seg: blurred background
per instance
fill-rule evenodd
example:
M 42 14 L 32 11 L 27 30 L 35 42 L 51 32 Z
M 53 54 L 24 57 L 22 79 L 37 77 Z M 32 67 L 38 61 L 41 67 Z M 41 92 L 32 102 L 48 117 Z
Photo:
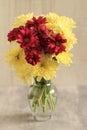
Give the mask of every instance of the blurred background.
M 58 15 L 62 15 L 73 18 L 75 21 L 77 26 L 78 27 L 74 29 L 74 33 L 75 33 L 78 40 L 78 44 L 75 44 L 73 50 L 72 48 L 72 52 L 74 55 L 73 59 L 73 64 L 69 67 L 61 66 L 60 70 L 58 71 L 57 72 L 57 76 L 54 80 L 55 84 L 61 86 L 76 86 L 74 85 L 81 86 L 86 86 L 87 84 L 87 41 L 87 35 L 86 37 L 87 31 L 87 2 L 86 0 L 82 1 L 84 0 L 0 0 L 0 87 L 3 86 L 7 86 L 5 87 L 12 86 L 17 86 L 24 85 L 24 84 L 22 80 L 18 80 L 12 69 L 6 63 L 6 59 L 5 55 L 8 50 L 9 50 L 11 46 L 8 44 L 7 39 L 7 34 L 9 31 L 11 27 L 11 25 L 14 21 L 15 17 L 16 17 L 23 14 L 31 13 L 32 12 L 36 15 L 47 14 L 45 13 L 54 12 L 58 14 Z

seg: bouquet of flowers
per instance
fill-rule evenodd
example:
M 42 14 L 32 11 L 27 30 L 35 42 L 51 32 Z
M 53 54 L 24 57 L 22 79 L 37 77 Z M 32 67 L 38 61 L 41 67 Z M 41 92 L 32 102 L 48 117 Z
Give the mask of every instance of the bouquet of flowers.
M 75 22 L 70 18 L 63 16 L 58 16 L 58 15 L 54 13 L 50 13 L 46 15 L 34 16 L 33 17 L 33 13 L 29 13 L 29 14 L 17 17 L 13 25 L 11 30 L 8 34 L 7 36 L 10 43 L 15 45 L 12 49 L 7 52 L 7 62 L 12 66 L 14 66 L 14 70 L 18 77 L 28 83 L 30 80 L 30 79 L 34 77 L 36 82 L 39 86 L 44 84 L 46 83 L 56 76 L 56 72 L 59 67 L 60 63 L 65 64 L 63 65 L 69 66 L 72 62 L 71 58 L 72 58 L 73 55 L 70 52 L 73 46 L 76 42 L 77 41 L 75 36 L 71 29 L 75 27 Z M 34 103 L 36 103 L 35 101 L 39 102 L 35 99 Z M 42 93 L 41 94 L 42 90 L 40 93 L 40 98 Z M 46 93 L 44 94 L 46 95 L 50 92 Z M 32 105 L 35 106 L 35 104 Z

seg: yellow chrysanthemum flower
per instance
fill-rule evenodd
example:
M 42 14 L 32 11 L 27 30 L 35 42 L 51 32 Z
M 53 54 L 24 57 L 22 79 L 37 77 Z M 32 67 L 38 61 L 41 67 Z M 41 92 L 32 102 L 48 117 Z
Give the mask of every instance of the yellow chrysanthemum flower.
M 12 48 L 12 49 L 8 51 L 6 55 L 8 64 L 11 66 L 14 65 L 19 66 L 24 63 L 25 63 L 24 52 L 22 48 L 21 49 L 19 45 L 16 46 Z
M 30 63 L 29 65 L 26 61 L 25 64 L 21 64 L 21 68 L 20 66 L 14 66 L 15 72 L 19 78 L 21 78 L 25 83 L 29 83 L 30 79 L 33 77 L 34 73 L 34 68 Z
M 50 14 L 46 15 L 47 20 L 48 24 L 47 22 L 47 27 L 53 30 L 54 32 L 59 33 L 59 32 L 63 33 L 63 31 L 68 30 L 72 30 L 73 27 L 75 27 L 75 22 L 70 18 L 63 16 L 58 16 L 57 14 L 53 13 L 48 13 Z
M 66 51 L 70 51 L 73 47 L 73 45 L 77 43 L 77 40 L 74 34 L 75 33 L 73 33 L 69 31 L 68 30 L 65 34 L 64 32 L 64 36 L 67 40 L 66 44 L 65 42 L 66 50 Z
M 60 54 L 56 56 L 56 58 L 58 62 L 58 63 L 62 63 L 67 66 L 71 66 L 70 65 L 72 62 L 71 57 L 72 59 L 73 55 L 69 53 L 65 52 L 64 52 L 60 53 Z
M 25 25 L 25 22 L 26 24 L 27 20 L 31 20 L 33 16 L 33 13 L 30 13 L 26 15 L 22 15 L 16 18 L 15 21 L 15 22 L 12 27 L 14 28 Z
M 31 77 L 33 77 L 34 69 L 34 65 L 33 67 L 30 63 L 29 65 L 25 59 L 25 57 L 24 52 L 22 48 L 19 47 L 21 46 L 16 45 L 18 46 L 13 47 L 10 51 L 8 51 L 6 55 L 8 64 L 11 66 L 13 65 L 14 67 L 15 72 L 19 78 L 23 79 L 24 81 L 24 82 L 28 83 Z
M 72 28 L 76 27 L 76 25 L 72 18 L 69 18 L 65 16 L 60 16 L 59 20 L 61 27 L 61 28 L 65 30 L 65 29 L 68 30 L 66 29 L 71 30 L 72 30 Z
M 52 56 L 46 54 L 42 54 L 42 58 L 41 62 L 36 65 L 35 67 L 35 71 L 34 76 L 44 77 L 47 81 L 48 80 L 54 77 L 55 77 L 56 71 L 58 67 L 58 63 L 52 59 Z
M 46 15 L 47 23 L 48 24 L 46 24 L 49 29 L 53 30 L 54 33 L 61 32 L 60 29 L 61 31 L 61 29 L 58 23 L 59 16 L 57 14 L 53 13 L 48 13 L 50 14 Z

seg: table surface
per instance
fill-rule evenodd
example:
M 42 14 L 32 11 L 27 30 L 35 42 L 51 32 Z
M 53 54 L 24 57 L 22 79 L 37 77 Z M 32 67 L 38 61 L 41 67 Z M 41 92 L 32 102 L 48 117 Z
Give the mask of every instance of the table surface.
M 40 122 L 34 121 L 33 117 L 32 117 L 30 109 L 28 103 L 27 98 L 26 94 L 27 96 L 28 87 L 24 86 L 22 86 L 16 87 L 18 86 L 12 87 L 1 87 L 0 85 L 0 130 L 87 130 L 87 100 L 86 102 L 87 94 L 87 87 L 85 86 L 74 86 L 62 87 L 64 86 L 58 87 L 58 102 L 54 113 L 51 119 L 47 121 L 43 122 Z

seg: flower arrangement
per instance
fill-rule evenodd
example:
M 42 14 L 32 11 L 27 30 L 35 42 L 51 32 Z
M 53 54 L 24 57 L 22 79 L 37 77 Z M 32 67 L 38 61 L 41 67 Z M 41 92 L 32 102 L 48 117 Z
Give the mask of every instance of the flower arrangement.
M 15 47 L 8 51 L 7 55 L 7 59 L 8 63 L 12 66 L 14 66 L 15 73 L 22 79 L 26 82 L 28 83 L 30 79 L 30 78 L 38 76 L 38 77 L 42 77 L 47 80 L 49 80 L 56 76 L 56 72 L 59 67 L 60 62 L 61 63 L 67 66 L 69 66 L 72 62 L 71 58 L 72 58 L 73 55 L 70 52 L 70 51 L 75 43 L 76 43 L 76 38 L 73 32 L 72 33 L 72 28 L 75 27 L 75 22 L 70 18 L 63 16 L 58 16 L 58 15 L 54 13 L 50 13 L 46 15 L 37 16 L 33 16 L 33 13 L 28 13 L 30 14 L 20 16 L 16 18 L 15 22 L 12 27 L 12 29 L 8 34 L 7 36 L 10 43 L 15 43 Z
M 11 44 L 15 43 L 15 45 L 12 49 L 7 52 L 7 61 L 10 66 L 14 66 L 15 74 L 16 72 L 17 76 L 27 83 L 31 80 L 30 79 L 34 77 L 35 83 L 36 84 L 33 84 L 34 89 L 30 92 L 29 99 L 33 99 L 32 106 L 33 106 L 33 110 L 35 113 L 38 106 L 42 106 L 44 113 L 46 110 L 47 105 L 52 111 L 55 107 L 55 103 L 54 99 L 53 92 L 50 92 L 51 84 L 50 80 L 55 77 L 56 77 L 56 72 L 61 62 L 63 64 L 69 67 L 72 62 L 71 58 L 73 56 L 70 52 L 73 46 L 77 41 L 77 40 L 72 30 L 75 26 L 75 22 L 70 18 L 63 16 L 58 16 L 58 15 L 54 13 L 50 13 L 46 15 L 37 16 L 33 16 L 33 12 L 28 14 L 17 17 L 12 27 L 11 31 L 7 34 L 8 40 Z

